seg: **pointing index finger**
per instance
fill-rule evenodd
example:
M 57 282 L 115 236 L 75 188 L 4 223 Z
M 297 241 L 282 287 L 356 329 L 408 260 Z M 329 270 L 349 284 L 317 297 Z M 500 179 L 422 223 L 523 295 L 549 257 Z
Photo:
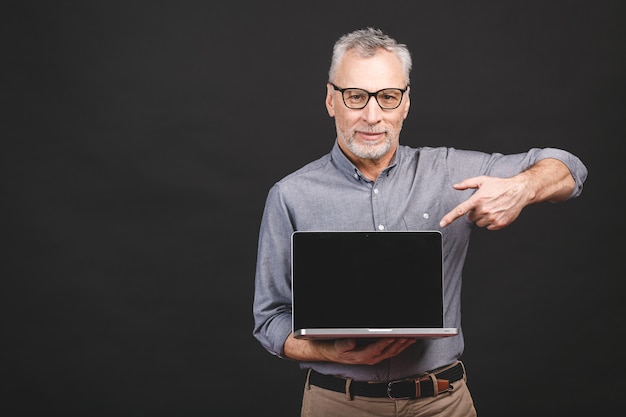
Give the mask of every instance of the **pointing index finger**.
M 460 217 L 466 214 L 470 209 L 470 204 L 466 201 L 457 206 L 443 217 L 440 222 L 440 227 L 445 227 Z
M 464 215 L 474 208 L 474 205 L 472 201 L 473 196 L 458 205 L 452 210 L 443 217 L 440 222 L 440 227 L 445 227 L 460 217 Z M 468 178 L 464 180 L 459 183 L 452 185 L 457 190 L 464 190 L 470 188 L 479 188 L 481 184 L 481 177 L 475 177 L 473 178 Z

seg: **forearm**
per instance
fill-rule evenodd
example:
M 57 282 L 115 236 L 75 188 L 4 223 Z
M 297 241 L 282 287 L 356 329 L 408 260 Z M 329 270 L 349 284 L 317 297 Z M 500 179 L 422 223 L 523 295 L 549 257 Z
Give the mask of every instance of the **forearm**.
M 292 333 L 290 333 L 284 344 L 284 355 L 292 360 L 301 361 L 329 361 L 331 360 L 329 356 L 332 341 L 314 341 L 294 338 Z
M 529 196 L 528 205 L 545 201 L 558 202 L 565 200 L 571 195 L 576 185 L 574 180 L 567 166 L 557 159 L 548 158 L 539 161 L 528 169 L 517 175 L 518 179 L 522 180 L 525 185 Z

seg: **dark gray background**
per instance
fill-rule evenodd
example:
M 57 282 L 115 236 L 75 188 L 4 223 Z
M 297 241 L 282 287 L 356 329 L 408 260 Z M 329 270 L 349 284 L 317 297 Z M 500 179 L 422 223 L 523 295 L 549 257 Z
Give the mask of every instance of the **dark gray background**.
M 493 1 L 225 2 L 191 1 L 22 2 L 2 9 L 3 138 L 2 143 L 3 238 L 2 299 L 2 416 L 191 416 L 298 415 L 303 377 L 296 364 L 270 356 L 252 336 L 252 300 L 257 234 L 266 192 L 282 176 L 330 150 L 335 128 L 322 103 L 332 44 L 343 33 L 366 26 L 378 26 L 409 46 L 414 58 L 410 113 L 400 141 L 410 145 L 445 145 L 491 152 L 518 152 L 537 145 L 568 148 L 587 164 L 590 174 L 581 198 L 561 205 L 544 204 L 527 208 L 516 223 L 501 232 L 476 231 L 465 270 L 463 305 L 469 384 L 481 416 L 599 415 L 620 406 L 624 387 L 624 231 L 623 191 L 625 34 L 621 1 Z

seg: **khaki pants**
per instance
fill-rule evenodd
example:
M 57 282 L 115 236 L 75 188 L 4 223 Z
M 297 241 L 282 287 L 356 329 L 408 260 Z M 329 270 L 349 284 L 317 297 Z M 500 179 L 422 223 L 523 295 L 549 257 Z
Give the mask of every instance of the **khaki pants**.
M 465 381 L 462 379 L 453 383 L 453 390 L 440 394 L 436 397 L 428 397 L 411 400 L 395 400 L 387 398 L 373 398 L 354 396 L 351 400 L 348 395 L 321 388 L 307 383 L 304 390 L 301 413 L 301 417 L 364 417 L 368 416 L 411 417 L 428 417 L 432 416 L 443 417 L 476 417 L 476 412 L 471 395 Z

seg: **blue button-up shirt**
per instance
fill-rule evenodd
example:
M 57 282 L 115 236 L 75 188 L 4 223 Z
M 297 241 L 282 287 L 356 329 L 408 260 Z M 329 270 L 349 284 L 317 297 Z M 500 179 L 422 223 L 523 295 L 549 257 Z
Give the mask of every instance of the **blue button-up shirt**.
M 321 373 L 337 375 L 365 381 L 384 381 L 412 376 L 449 364 L 460 358 L 464 348 L 460 308 L 462 271 L 473 225 L 465 215 L 441 230 L 439 224 L 440 219 L 457 205 L 471 196 L 475 190 L 454 190 L 452 185 L 468 178 L 483 175 L 498 177 L 512 177 L 544 158 L 558 159 L 567 165 L 577 185 L 570 198 L 580 195 L 588 170 L 577 157 L 563 150 L 552 148 L 534 148 L 524 153 L 505 155 L 440 147 L 436 148 L 399 146 L 393 160 L 374 182 L 368 179 L 347 159 L 336 143 L 331 152 L 280 180 L 269 191 L 260 226 L 253 311 L 255 322 L 253 334 L 270 353 L 283 357 L 283 345 L 292 329 L 291 311 L 290 236 L 295 230 L 353 230 L 368 231 L 439 230 L 443 233 L 444 265 L 444 313 L 447 326 L 460 328 L 459 335 L 445 338 L 420 340 L 398 355 L 374 365 L 349 365 L 327 362 L 301 362 L 301 368 L 312 368 Z

